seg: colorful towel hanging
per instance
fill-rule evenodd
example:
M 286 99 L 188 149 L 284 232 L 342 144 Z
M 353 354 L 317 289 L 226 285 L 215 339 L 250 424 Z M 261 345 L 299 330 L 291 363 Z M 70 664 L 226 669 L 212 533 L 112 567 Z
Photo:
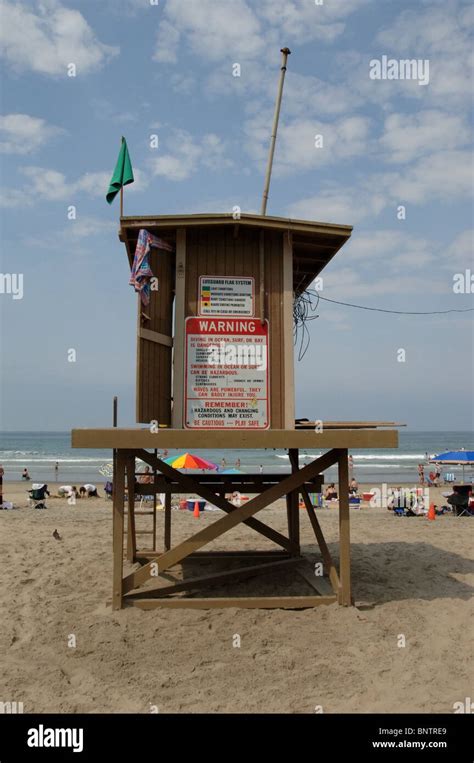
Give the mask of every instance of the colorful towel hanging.
M 173 251 L 173 247 L 162 239 L 155 236 L 144 229 L 140 229 L 129 283 L 140 295 L 142 304 L 148 305 L 150 301 L 150 282 L 153 277 L 153 273 L 151 269 L 149 259 L 150 249 L 153 247 L 167 251 Z

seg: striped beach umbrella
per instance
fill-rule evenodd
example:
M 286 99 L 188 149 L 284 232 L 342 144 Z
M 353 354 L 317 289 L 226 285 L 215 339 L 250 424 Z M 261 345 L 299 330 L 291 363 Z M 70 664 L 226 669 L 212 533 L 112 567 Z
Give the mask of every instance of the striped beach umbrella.
M 188 453 L 184 453 L 176 457 L 175 456 L 165 459 L 165 462 L 174 468 L 179 469 L 200 469 L 213 470 L 217 469 L 217 465 L 198 456 Z

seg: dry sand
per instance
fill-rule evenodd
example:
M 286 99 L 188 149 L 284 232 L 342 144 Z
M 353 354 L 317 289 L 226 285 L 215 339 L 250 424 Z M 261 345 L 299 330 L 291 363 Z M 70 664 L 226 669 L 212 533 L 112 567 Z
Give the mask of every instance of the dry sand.
M 473 696 L 472 641 L 472 519 L 443 516 L 430 523 L 426 518 L 397 518 L 382 509 L 351 510 L 354 607 L 327 606 L 305 611 L 264 610 L 125 610 L 113 613 L 106 603 L 111 597 L 111 503 L 101 499 L 80 501 L 72 508 L 62 499 L 49 499 L 46 512 L 25 508 L 25 485 L 6 484 L 4 498 L 20 503 L 20 510 L 0 512 L 0 700 L 24 702 L 24 712 L 149 712 L 152 705 L 162 712 L 314 712 L 318 705 L 326 712 L 452 712 L 454 702 Z M 287 570 L 266 583 L 256 579 L 242 583 L 239 591 L 251 593 L 276 591 L 279 584 L 302 594 L 313 592 Z M 190 512 L 173 511 L 173 543 L 221 515 L 207 512 L 197 521 Z M 265 540 L 243 525 L 231 532 L 225 543 L 236 548 L 265 548 Z M 318 514 L 332 553 L 337 559 L 338 511 L 321 509 Z M 305 513 L 301 511 L 303 551 L 318 560 L 313 534 Z M 259 517 L 284 533 L 286 513 L 277 505 L 260 513 Z M 76 639 L 76 648 L 67 645 L 72 633 Z M 55 528 L 62 536 L 61 542 L 53 538 Z M 240 635 L 240 649 L 232 646 Z M 399 646 L 403 634 L 407 646 Z

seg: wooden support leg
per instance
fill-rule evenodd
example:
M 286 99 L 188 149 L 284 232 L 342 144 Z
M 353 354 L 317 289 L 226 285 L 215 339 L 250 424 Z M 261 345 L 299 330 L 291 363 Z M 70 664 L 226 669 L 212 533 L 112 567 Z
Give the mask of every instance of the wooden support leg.
M 167 492 L 165 496 L 165 512 L 164 541 L 164 550 L 167 551 L 171 548 L 171 495 L 172 494 Z
M 340 548 L 340 580 L 341 586 L 339 599 L 339 603 L 345 606 L 352 605 L 351 586 L 350 549 L 350 519 L 349 496 L 349 482 L 348 453 L 348 449 L 340 449 L 338 459 L 339 514 Z
M 125 492 L 125 470 L 126 462 L 125 455 L 118 449 L 116 459 L 114 476 L 113 481 L 113 578 L 112 609 L 117 610 L 122 608 L 123 552 L 124 514 Z
M 157 549 L 157 497 L 156 490 L 153 490 L 153 513 L 152 544 L 152 548 L 155 552 Z M 153 484 L 155 487 L 156 483 L 157 475 L 156 466 L 153 466 Z M 157 450 L 154 451 L 155 459 L 157 456 Z
M 288 528 L 289 532 L 289 538 L 295 546 L 295 550 L 292 555 L 295 556 L 300 556 L 300 535 L 299 512 L 299 491 L 292 491 L 287 497 Z M 299 469 L 299 453 L 298 449 L 290 449 L 289 453 L 292 472 L 294 475 Z
M 334 593 L 338 593 L 340 586 L 339 577 L 321 528 L 313 506 L 308 491 L 303 484 L 300 489 L 312 527 L 322 555 L 325 570 L 329 577 Z M 293 466 L 293 456 L 290 455 L 290 460 Z
M 294 556 L 300 556 L 300 525 L 299 494 L 299 490 L 294 490 L 291 496 L 291 506 L 292 520 L 291 527 L 292 533 L 290 536 L 290 540 L 296 545 L 296 552 Z M 291 471 L 295 474 L 299 469 L 299 452 L 297 448 L 292 448 L 289 452 L 291 467 Z
M 127 456 L 126 462 L 127 482 L 128 506 L 128 519 L 127 542 L 127 560 L 134 563 L 136 555 L 136 537 L 135 514 L 135 456 Z

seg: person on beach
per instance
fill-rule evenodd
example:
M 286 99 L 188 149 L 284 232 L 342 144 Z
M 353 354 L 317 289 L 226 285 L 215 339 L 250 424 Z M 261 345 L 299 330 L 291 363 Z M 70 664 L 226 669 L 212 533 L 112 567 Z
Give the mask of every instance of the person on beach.
M 55 464 L 54 470 L 55 474 L 55 480 L 56 482 L 58 481 L 59 465 L 57 461 Z
M 261 474 L 263 473 L 263 465 L 260 465 L 259 468 L 260 475 Z
M 327 500 L 336 500 L 338 496 L 337 491 L 335 487 L 335 483 L 330 483 L 326 489 L 325 488 L 324 498 Z
M 352 495 L 357 495 L 358 493 L 358 484 L 354 477 L 352 478 L 349 485 L 349 494 Z
M 31 479 L 27 468 L 24 468 L 22 475 L 22 479 L 28 481 L 32 480 Z
M 153 477 L 151 473 L 150 472 L 150 467 L 146 466 L 142 475 L 138 478 L 139 483 L 144 484 L 149 484 L 153 482 Z
M 420 463 L 418 466 L 418 471 L 419 481 L 420 485 L 424 485 L 425 483 L 424 468 L 423 464 Z
M 225 458 L 222 458 L 221 463 L 221 468 L 224 470 L 226 467 L 227 463 Z
M 348 463 L 349 467 L 349 474 L 352 480 L 354 479 L 354 475 L 353 472 L 354 468 L 353 459 L 352 455 L 349 455 Z
M 87 498 L 94 497 L 99 497 L 96 486 L 92 484 L 88 483 L 80 487 L 80 497 L 82 498 L 89 497 Z
M 238 458 L 235 463 L 235 468 L 240 469 L 241 463 L 241 462 L 240 458 Z

